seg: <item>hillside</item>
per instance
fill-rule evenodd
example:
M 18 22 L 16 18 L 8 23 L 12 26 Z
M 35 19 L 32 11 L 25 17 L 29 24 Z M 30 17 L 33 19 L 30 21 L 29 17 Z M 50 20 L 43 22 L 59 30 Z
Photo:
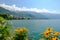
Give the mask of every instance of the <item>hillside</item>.
M 6 9 L 2 7 L 0 7 L 0 16 L 1 16 L 7 19 L 60 19 L 60 14 L 55 13 L 57 14 L 45 13 L 40 13 L 29 11 L 16 11 L 12 10 L 14 11 Z

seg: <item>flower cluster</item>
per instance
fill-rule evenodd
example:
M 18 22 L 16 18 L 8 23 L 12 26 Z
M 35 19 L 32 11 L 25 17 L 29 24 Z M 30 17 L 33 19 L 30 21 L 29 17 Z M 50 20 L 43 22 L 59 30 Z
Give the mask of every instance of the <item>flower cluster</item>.
M 23 27 L 21 28 L 19 28 L 14 31 L 16 32 L 15 35 L 14 40 L 28 40 L 27 35 L 28 31 L 29 30 Z
M 59 37 L 60 33 L 58 32 L 53 31 L 53 29 L 51 28 L 47 28 L 43 34 L 44 35 L 41 39 L 40 37 L 40 40 L 46 40 L 44 39 L 49 40 L 59 40 Z

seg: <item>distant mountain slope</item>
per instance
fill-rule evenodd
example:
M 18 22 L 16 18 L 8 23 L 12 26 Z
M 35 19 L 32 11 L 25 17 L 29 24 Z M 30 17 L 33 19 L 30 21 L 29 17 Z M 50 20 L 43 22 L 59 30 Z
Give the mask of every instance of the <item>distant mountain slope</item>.
M 60 14 L 55 13 L 57 14 L 45 13 L 41 13 L 46 16 L 50 19 L 60 19 Z
M 9 14 L 16 16 L 20 17 L 18 18 L 26 17 L 24 18 L 36 19 L 45 19 L 46 17 L 46 19 L 48 18 L 43 15 L 35 12 L 27 11 L 13 11 L 5 9 L 1 7 L 0 8 L 0 13 L 3 12 Z
M 23 18 L 24 16 L 24 18 L 37 19 L 60 19 L 60 14 L 56 14 L 46 13 L 40 13 L 29 11 L 14 11 L 10 10 L 0 7 L 0 14 L 4 14 L 4 13 L 12 15 L 19 18 Z
M 0 16 L 6 19 L 10 20 L 15 19 L 19 19 L 19 17 L 16 18 L 17 14 L 16 16 L 12 14 L 14 13 L 13 12 L 4 8 L 0 7 Z

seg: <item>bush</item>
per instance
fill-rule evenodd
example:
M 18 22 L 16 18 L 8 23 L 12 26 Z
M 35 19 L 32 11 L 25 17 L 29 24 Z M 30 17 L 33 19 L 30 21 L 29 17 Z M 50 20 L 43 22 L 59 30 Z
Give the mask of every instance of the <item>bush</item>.
M 5 18 L 0 17 L 0 40 L 8 40 L 8 38 L 10 35 L 10 29 L 9 31 L 10 24 L 6 23 L 7 20 L 3 19 Z
M 23 27 L 24 28 L 19 28 L 15 30 L 15 35 L 14 40 L 28 40 L 27 37 L 28 29 L 27 29 Z

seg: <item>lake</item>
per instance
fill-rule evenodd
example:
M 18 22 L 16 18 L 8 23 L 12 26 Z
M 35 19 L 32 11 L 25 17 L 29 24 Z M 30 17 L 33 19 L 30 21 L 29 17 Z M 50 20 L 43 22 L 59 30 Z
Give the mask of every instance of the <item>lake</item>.
M 54 31 L 56 31 L 60 32 L 60 19 L 55 19 L 57 20 L 50 19 L 52 20 L 10 20 L 7 22 L 11 22 L 13 27 L 12 28 L 13 30 L 20 27 L 27 27 L 25 28 L 29 29 L 29 36 L 32 36 L 30 37 L 35 36 L 35 38 L 37 37 L 37 39 L 34 39 L 35 40 L 39 39 L 39 36 L 38 38 L 39 35 L 36 35 L 43 32 L 47 29 L 46 28 L 52 27 L 50 28 L 53 28 Z

